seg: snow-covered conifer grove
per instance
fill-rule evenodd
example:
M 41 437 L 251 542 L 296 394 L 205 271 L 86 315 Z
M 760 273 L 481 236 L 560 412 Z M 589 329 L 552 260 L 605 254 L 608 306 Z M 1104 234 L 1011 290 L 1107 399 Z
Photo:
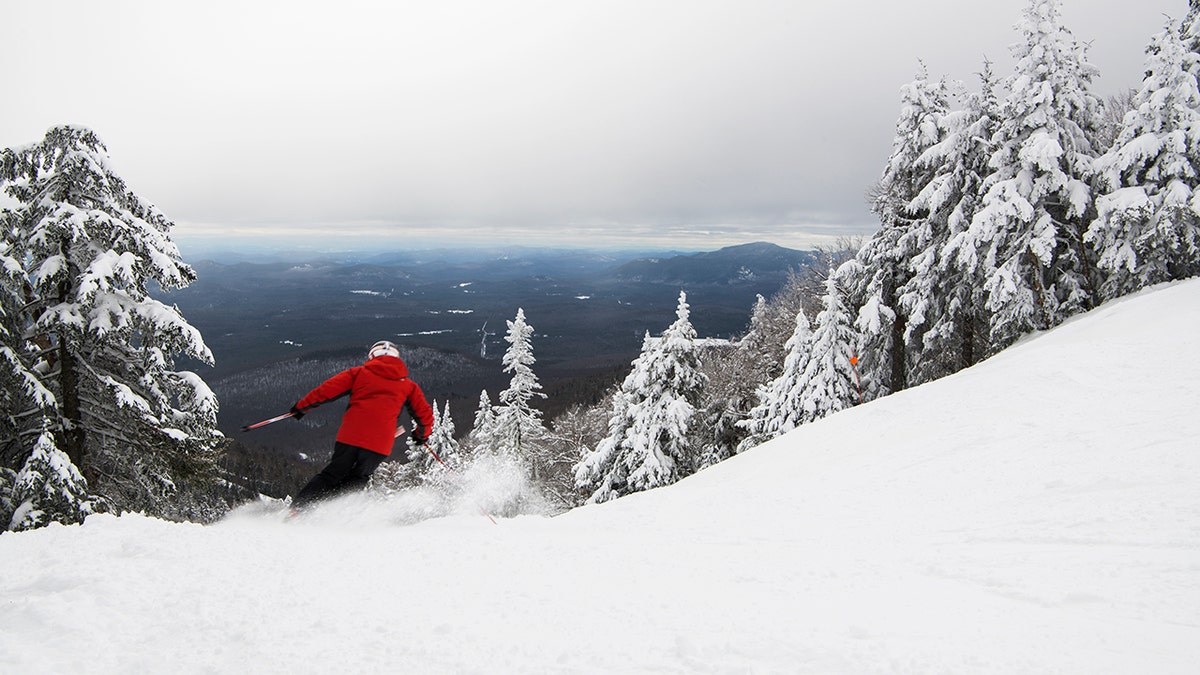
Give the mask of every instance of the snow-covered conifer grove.
M 979 92 L 967 92 L 961 82 L 931 84 L 924 73 L 903 91 L 893 155 L 874 194 L 883 227 L 836 273 L 857 313 L 856 327 L 864 389 L 869 399 L 949 374 L 998 352 L 1026 333 L 1051 327 L 1106 300 L 1155 283 L 1196 275 L 1200 218 L 1195 136 L 1198 126 L 1196 6 L 1183 22 L 1171 21 L 1147 46 L 1146 77 L 1129 105 L 1119 97 L 1104 103 L 1089 88 L 1099 75 L 1087 60 L 1086 47 L 1062 23 L 1057 0 L 1031 0 L 1018 26 L 1015 72 L 999 81 L 985 62 Z M 1107 119 L 1121 120 L 1118 129 L 1103 128 Z
M 753 309 L 751 330 L 741 340 L 700 348 L 705 380 L 699 396 L 702 422 L 689 431 L 687 446 L 695 461 L 676 478 L 831 413 L 959 371 L 997 353 L 1030 332 L 1050 328 L 1101 303 L 1156 283 L 1200 274 L 1200 202 L 1197 148 L 1200 8 L 1194 4 L 1183 22 L 1171 21 L 1147 46 L 1146 77 L 1134 96 L 1103 101 L 1090 91 L 1098 71 L 1087 62 L 1087 47 L 1062 24 L 1057 0 L 1030 0 L 1018 26 L 1014 72 L 1002 78 L 984 61 L 977 92 L 950 78 L 931 79 L 923 64 L 916 80 L 903 87 L 893 150 L 871 198 L 881 229 L 862 245 L 827 251 L 831 272 L 816 269 Z M 652 344 L 649 340 L 632 374 L 613 395 L 610 432 L 583 449 L 576 477 L 588 500 L 601 501 L 626 492 L 634 461 L 616 454 L 644 413 L 649 379 L 636 373 Z
M 837 412 L 949 375 L 998 354 L 1029 333 L 1047 330 L 1119 296 L 1200 273 L 1200 7 L 1194 2 L 1183 21 L 1168 19 L 1161 33 L 1148 37 L 1143 81 L 1126 83 L 1130 95 L 1103 100 L 1091 90 L 1101 74 L 1088 62 L 1087 45 L 1064 26 L 1058 0 L 1030 0 L 1017 24 L 1013 71 L 1004 75 L 984 61 L 975 87 L 917 65 L 916 79 L 901 86 L 893 146 L 869 199 L 880 226 L 874 236 L 825 249 L 811 268 L 797 271 L 777 294 L 756 303 L 746 335 L 718 340 L 697 336 L 685 293 L 679 295 L 676 319 L 646 333 L 640 354 L 600 398 L 548 417 L 535 365 L 536 335 L 522 308 L 509 323 L 501 371 L 512 379 L 496 400 L 481 390 L 473 426 L 456 429 L 444 405 L 430 443 L 452 470 L 415 447 L 410 467 L 384 466 L 373 484 L 385 494 L 435 485 L 449 491 L 479 465 L 520 478 L 521 492 L 491 505 L 502 516 L 542 509 L 557 512 L 666 485 Z M 203 361 L 211 358 L 199 334 L 174 309 L 147 297 L 146 287 L 180 288 L 193 278 L 169 238 L 170 221 L 127 189 L 110 168 L 104 148 L 89 130 L 58 126 L 40 143 L 4 151 L 0 182 L 16 206 L 2 211 L 5 234 L 0 255 L 0 357 L 4 413 L 0 418 L 0 524 L 13 529 L 80 520 L 96 510 L 137 510 L 174 519 L 205 515 L 203 486 L 216 461 L 215 398 L 197 375 L 173 370 L 177 355 Z
M 265 496 L 231 505 L 222 492 L 236 483 L 217 424 L 218 400 L 202 378 L 176 364 L 214 362 L 200 332 L 163 298 L 197 278 L 171 239 L 172 221 L 120 179 L 98 134 L 77 125 L 54 126 L 41 140 L 0 153 L 0 672 L 381 672 L 1188 673 L 1200 664 L 1200 427 L 1199 415 L 1200 253 L 1200 0 L 1148 39 L 1143 79 L 1108 100 L 1097 95 L 1087 46 L 1064 25 L 1059 0 L 1029 0 L 1017 23 L 1011 74 L 985 61 L 972 85 L 917 65 L 916 78 L 900 86 L 894 141 L 868 198 L 878 231 L 822 249 L 769 297 L 758 296 L 743 335 L 703 336 L 697 288 L 651 287 L 676 308 L 624 332 L 623 369 L 580 379 L 538 379 L 536 313 L 505 306 L 507 352 L 489 361 L 486 322 L 475 377 L 455 380 L 456 425 L 449 400 L 431 401 L 436 419 L 425 440 L 397 431 L 398 449 L 362 489 L 289 514 L 289 500 Z M 564 382 L 585 392 L 556 398 Z

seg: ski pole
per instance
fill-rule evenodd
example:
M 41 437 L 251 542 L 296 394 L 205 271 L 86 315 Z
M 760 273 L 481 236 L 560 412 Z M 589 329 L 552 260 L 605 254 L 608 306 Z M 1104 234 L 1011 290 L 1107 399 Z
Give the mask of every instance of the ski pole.
M 457 472 L 446 464 L 434 450 L 426 443 L 421 443 L 420 446 L 430 453 L 435 460 L 444 468 L 448 471 L 457 476 Z M 477 502 L 475 504 L 480 513 L 489 519 L 494 525 L 498 524 L 494 518 Z M 400 425 L 395 432 L 396 439 L 406 432 L 405 425 Z
M 449 467 L 438 455 L 433 449 L 426 444 L 421 444 L 433 457 L 436 461 L 448 471 L 458 476 L 458 473 Z M 480 513 L 489 519 L 493 525 L 498 525 L 497 521 L 477 502 L 475 504 Z
M 248 425 L 242 427 L 242 431 L 245 432 L 265 426 L 294 416 L 295 412 L 289 412 L 284 414 L 252 424 Z

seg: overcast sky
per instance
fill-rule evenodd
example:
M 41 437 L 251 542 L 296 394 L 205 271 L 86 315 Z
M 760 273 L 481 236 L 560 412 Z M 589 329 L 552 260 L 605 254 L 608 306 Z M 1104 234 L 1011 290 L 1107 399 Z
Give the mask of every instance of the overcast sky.
M 370 240 L 382 248 L 427 248 L 447 243 L 523 243 L 707 249 L 762 239 L 799 248 L 876 228 L 863 196 L 890 152 L 901 86 L 914 78 L 923 59 L 933 76 L 949 75 L 973 86 L 985 56 L 1002 76 L 1011 71 L 1010 46 L 1026 0 L 631 0 L 209 1 L 0 1 L 0 147 L 35 142 L 55 123 L 87 125 L 104 138 L 115 166 L 136 193 L 156 204 L 176 223 L 175 237 L 183 249 L 236 235 L 292 245 L 335 247 Z M 1093 90 L 1103 97 L 1140 84 L 1144 47 L 1166 18 L 1186 15 L 1186 0 L 1061 0 L 1064 23 L 1078 39 L 1091 43 L 1090 60 L 1102 73 Z

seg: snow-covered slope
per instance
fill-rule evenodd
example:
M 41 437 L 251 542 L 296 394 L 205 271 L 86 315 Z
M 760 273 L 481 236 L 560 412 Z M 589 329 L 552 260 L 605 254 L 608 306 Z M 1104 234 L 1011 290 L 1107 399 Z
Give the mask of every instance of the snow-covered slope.
M 84 525 L 0 536 L 0 672 L 442 672 L 1195 673 L 1200 656 L 1200 280 L 1160 287 L 1102 308 L 952 377 L 832 416 L 677 484 L 551 519 L 528 517 L 493 524 L 476 513 L 399 527 L 411 514 L 411 504 L 350 499 L 298 524 L 246 513 L 210 527 L 171 524 L 137 516 L 92 518 Z

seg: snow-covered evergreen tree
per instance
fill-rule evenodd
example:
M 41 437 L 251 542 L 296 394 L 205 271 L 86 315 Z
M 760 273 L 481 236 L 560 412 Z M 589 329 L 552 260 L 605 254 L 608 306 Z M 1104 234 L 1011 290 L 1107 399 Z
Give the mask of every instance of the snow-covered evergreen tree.
M 493 450 L 503 455 L 529 462 L 536 450 L 534 446 L 546 433 L 542 420 L 542 413 L 531 405 L 534 398 L 546 398 L 541 391 L 541 385 L 531 367 L 536 362 L 530 340 L 534 329 L 526 321 L 523 309 L 518 309 L 515 320 L 507 322 L 508 330 L 504 339 L 510 344 L 502 360 L 504 372 L 512 374 L 509 387 L 500 393 L 491 436 L 491 446 Z
M 782 302 L 769 303 L 762 295 L 757 295 L 755 303 L 751 310 L 749 331 L 738 341 L 737 348 L 747 362 L 744 366 L 749 368 L 749 372 L 743 372 L 742 377 L 755 382 L 765 382 L 777 377 L 781 368 L 781 355 L 786 352 L 786 347 L 779 336 L 783 331 L 778 330 Z M 794 285 L 796 276 L 792 275 L 789 279 L 789 285 Z
M 740 424 L 749 434 L 739 450 L 743 451 L 786 433 L 802 423 L 801 393 L 803 389 L 803 378 L 807 368 L 812 333 L 809 320 L 802 310 L 796 317 L 794 331 L 786 346 L 787 350 L 782 374 L 759 390 L 759 403 L 751 411 L 748 418 Z
M 1200 52 L 1200 0 L 1189 0 L 1189 10 L 1182 23 L 1180 30 L 1185 46 L 1189 51 L 1196 52 Z
M 42 382 L 42 374 L 38 370 L 40 348 L 27 341 L 23 308 L 27 301 L 26 291 L 28 283 L 22 264 L 8 254 L 10 245 L 8 241 L 0 240 L 0 410 L 6 414 L 0 414 L 0 466 L 14 471 L 24 466 L 35 441 L 44 431 L 47 417 L 52 415 L 58 399 Z M 0 499 L 6 499 L 6 493 L 0 492 Z M 0 519 L 0 525 L 6 524 L 8 519 Z M 11 484 L 7 494 L 11 497 Z
M 810 346 L 807 362 L 800 378 L 800 391 L 795 395 L 799 410 L 798 423 L 810 422 L 859 403 L 860 398 L 853 360 L 858 337 L 852 325 L 850 312 L 844 303 L 837 281 L 837 274 L 831 270 L 826 282 L 826 294 L 823 299 L 824 309 L 816 318 L 816 325 L 809 341 Z
M 692 442 L 699 452 L 698 469 L 706 468 L 737 454 L 748 433 L 741 425 L 758 401 L 759 386 L 777 376 L 782 362 L 783 340 L 776 345 L 775 319 L 785 301 L 770 303 L 759 294 L 751 311 L 750 326 L 746 336 L 727 345 L 708 345 L 700 353 L 701 370 L 707 380 L 697 407 Z M 794 286 L 796 275 L 792 274 L 782 294 Z
M 985 61 L 980 92 L 966 95 L 964 108 L 942 116 L 942 140 L 924 152 L 916 162 L 934 175 L 912 202 L 912 210 L 926 215 L 910 233 L 905 248 L 914 252 L 909 264 L 912 276 L 900 291 L 900 304 L 909 318 L 904 338 L 913 356 L 908 378 L 911 383 L 926 382 L 967 367 L 986 356 L 988 324 L 982 283 L 973 246 L 963 247 L 963 237 L 979 207 L 985 178 L 991 173 L 988 164 L 992 151 L 991 139 L 999 122 L 999 107 L 991 65 Z
M 490 444 L 495 428 L 495 408 L 487 391 L 483 389 L 480 394 L 480 398 L 474 419 L 472 430 L 467 438 L 475 449 L 486 449 Z
M 1155 36 L 1147 49 L 1146 76 L 1113 147 L 1097 161 L 1101 195 L 1097 200 L 1097 214 L 1086 235 L 1099 254 L 1098 266 L 1108 274 L 1101 291 L 1106 298 L 1113 298 L 1156 283 L 1200 274 L 1200 167 L 1200 54 L 1196 50 L 1197 36 L 1186 33 L 1196 29 L 1197 23 L 1186 23 L 1180 28 L 1170 21 L 1165 29 Z
M 139 510 L 179 518 L 197 506 L 192 488 L 202 485 L 215 472 L 217 399 L 197 374 L 173 370 L 176 355 L 211 363 L 211 355 L 198 332 L 176 310 L 148 296 L 149 288 L 176 289 L 191 283 L 195 273 L 183 263 L 169 235 L 172 224 L 156 208 L 131 192 L 112 170 L 105 147 L 91 130 L 63 125 L 50 130 L 40 143 L 5 150 L 0 158 L 0 184 L 17 205 L 0 213 L 8 258 L 19 265 L 27 300 L 12 320 L 20 330 L 5 346 L 19 351 L 55 402 L 44 415 L 57 447 L 79 469 L 90 490 L 117 508 Z M 25 396 L 27 408 L 9 413 L 35 417 L 37 402 Z
M 407 452 L 414 469 L 419 475 L 426 476 L 439 471 L 441 467 L 433 453 L 449 466 L 457 466 L 460 462 L 460 445 L 454 436 L 455 426 L 450 414 L 449 402 L 447 401 L 441 411 L 437 411 L 437 401 L 430 402 L 435 412 L 435 421 L 424 447 L 416 444 L 409 437 Z
M 93 511 L 87 492 L 87 485 L 79 471 L 66 455 L 56 447 L 54 437 L 47 428 L 39 435 L 25 464 L 16 477 L 11 499 L 15 507 L 7 528 L 13 531 L 25 530 L 45 526 L 51 522 L 78 523 Z
M 382 462 L 371 476 L 369 483 L 369 488 L 372 492 L 386 497 L 390 497 L 420 484 L 421 480 L 416 468 L 410 464 L 392 460 Z
M 1077 42 L 1061 24 L 1057 0 L 1031 0 L 1021 25 L 1024 40 L 1014 46 L 1017 68 L 1008 82 L 1009 93 L 1005 101 L 990 163 L 994 173 L 987 179 L 982 203 L 966 233 L 986 281 L 993 347 L 1002 348 L 1026 332 L 1055 325 L 1068 316 L 1092 306 L 1095 283 L 1091 253 L 1085 248 L 1083 237 L 1092 204 L 1090 185 L 1094 174 L 1093 134 L 1100 103 L 1087 89 L 1096 72 L 1086 59 L 1086 45 Z
M 428 443 L 448 465 L 452 466 L 460 461 L 461 447 L 455 436 L 456 432 L 456 426 L 451 414 L 450 404 L 447 400 L 440 415 L 438 415 Z
M 629 391 L 633 386 L 631 379 L 638 370 L 642 356 L 634 361 L 634 369 L 612 397 L 612 414 L 608 422 L 608 435 L 593 448 L 581 448 L 583 455 L 574 468 L 576 488 L 588 495 L 585 503 L 602 503 L 635 491 L 630 487 L 628 478 L 629 470 L 625 457 L 633 440 L 626 437 L 631 434 L 636 408 L 637 398 Z M 642 355 L 646 355 L 651 348 L 651 338 L 648 332 L 643 341 Z
M 907 384 L 908 359 L 905 339 L 908 317 L 899 300 L 902 290 L 912 277 L 911 262 L 923 243 L 917 231 L 926 227 L 928 211 L 916 208 L 915 199 L 933 179 L 934 169 L 918 160 L 943 138 L 943 119 L 949 111 L 950 86 L 943 80 L 931 81 L 923 70 L 914 81 L 901 89 L 902 100 L 892 152 L 878 187 L 872 208 L 880 218 L 881 228 L 858 253 L 858 264 L 847 268 L 847 280 L 861 309 L 858 321 L 863 337 L 864 368 L 877 389 L 876 396 L 903 389 Z
M 440 490 L 445 491 L 456 486 L 457 478 L 450 473 L 464 470 L 464 460 L 459 443 L 455 437 L 455 425 L 451 416 L 448 400 L 435 416 L 435 421 L 425 445 L 418 445 L 409 439 L 408 455 L 410 460 L 411 473 L 416 475 L 420 482 L 431 485 Z M 435 400 L 432 405 L 437 412 L 437 404 Z
M 700 370 L 694 329 L 690 322 L 690 312 L 685 293 L 680 292 L 676 320 L 657 340 L 646 334 L 641 353 L 614 398 L 608 436 L 593 450 L 586 454 L 575 467 L 576 485 L 590 493 L 589 503 L 603 502 L 623 495 L 673 483 L 696 470 L 697 456 L 688 441 L 691 422 L 705 379 Z
M 12 516 L 16 509 L 15 496 L 13 493 L 17 480 L 17 472 L 5 466 L 0 466 L 0 528 L 3 528 L 12 521 Z
M 706 344 L 700 352 L 700 369 L 707 381 L 695 409 L 690 442 L 697 452 L 697 470 L 709 467 L 735 455 L 746 435 L 746 431 L 738 425 L 744 420 L 757 401 L 756 394 L 760 381 L 754 378 L 753 370 L 757 360 L 749 357 L 749 352 L 739 344 Z

